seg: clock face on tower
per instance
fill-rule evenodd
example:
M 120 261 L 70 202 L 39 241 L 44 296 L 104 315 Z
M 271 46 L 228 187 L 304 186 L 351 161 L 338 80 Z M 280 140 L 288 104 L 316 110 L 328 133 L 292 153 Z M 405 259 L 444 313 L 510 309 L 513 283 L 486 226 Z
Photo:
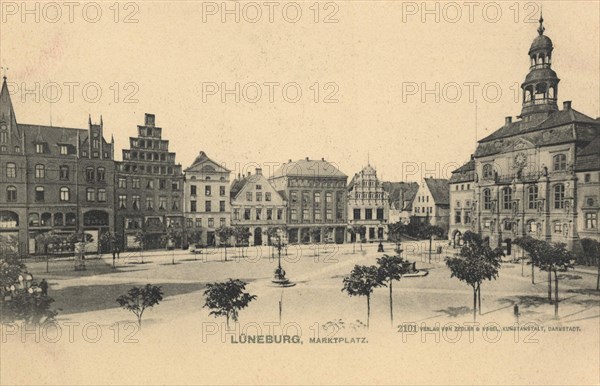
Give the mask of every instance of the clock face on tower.
M 515 156 L 514 161 L 514 163 L 516 167 L 520 168 L 524 168 L 522 167 L 525 166 L 527 159 L 525 153 L 519 153 Z

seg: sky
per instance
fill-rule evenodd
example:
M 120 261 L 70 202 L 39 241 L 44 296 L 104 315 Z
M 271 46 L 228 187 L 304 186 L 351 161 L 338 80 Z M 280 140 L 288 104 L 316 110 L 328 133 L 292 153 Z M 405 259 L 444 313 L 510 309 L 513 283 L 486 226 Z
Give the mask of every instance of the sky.
M 115 138 L 118 160 L 147 113 L 153 113 L 179 163 L 187 168 L 201 150 L 236 173 L 254 170 L 257 165 L 273 165 L 306 157 L 331 161 L 350 177 L 370 162 L 385 181 L 419 181 L 425 174 L 448 179 L 451 171 L 468 160 L 477 142 L 503 125 L 505 116 L 517 116 L 521 109 L 520 85 L 529 70 L 528 50 L 537 33 L 539 12 L 543 8 L 545 32 L 554 42 L 553 68 L 561 79 L 558 92 L 559 105 L 572 99 L 574 109 L 595 118 L 600 116 L 600 1 L 488 2 L 406 2 L 376 1 L 339 1 L 255 2 L 229 2 L 225 10 L 221 2 L 171 1 L 68 3 L 29 3 L 26 11 L 22 2 L 0 2 L 0 65 L 5 67 L 18 122 L 23 123 L 86 128 L 89 114 L 96 123 L 102 114 L 106 139 Z

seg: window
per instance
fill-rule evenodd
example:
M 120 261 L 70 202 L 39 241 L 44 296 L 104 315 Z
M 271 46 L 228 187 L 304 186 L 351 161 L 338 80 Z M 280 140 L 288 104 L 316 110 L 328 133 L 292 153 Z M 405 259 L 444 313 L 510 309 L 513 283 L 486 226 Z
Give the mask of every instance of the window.
M 537 208 L 538 188 L 537 186 L 530 186 L 527 191 L 528 193 L 528 208 L 531 209 L 535 209 Z
M 179 197 L 175 196 L 173 197 L 172 198 L 172 210 L 175 210 L 173 211 L 179 210 Z
M 41 226 L 50 226 L 51 224 L 51 214 L 49 213 L 42 213 L 40 223 Z
M 70 192 L 69 188 L 65 187 L 61 187 L 60 190 L 60 201 L 69 201 L 70 199 Z
M 553 232 L 558 234 L 562 234 L 563 230 L 562 224 L 561 223 L 557 221 L 558 222 L 554 222 L 553 231 Z
M 512 209 L 512 189 L 508 187 L 504 187 L 506 188 L 503 188 L 503 208 L 506 210 Z
M 98 202 L 106 202 L 106 197 L 107 199 L 106 193 L 106 189 L 98 189 L 98 198 L 97 196 Z
M 61 155 L 67 155 L 68 153 L 68 147 L 65 145 L 59 145 L 59 151 Z
M 246 201 L 253 201 L 253 197 L 252 192 L 247 192 L 246 195 Z
M 179 190 L 179 182 L 177 181 L 172 181 L 171 186 L 172 184 L 172 190 L 175 191 Z
M 594 212 L 589 212 L 585 213 L 585 228 L 588 229 L 597 229 L 598 225 L 598 214 Z
M 210 200 L 206 201 L 205 202 L 205 212 L 210 212 L 212 211 L 211 202 Z
M 214 228 L 214 218 L 208 218 L 208 227 L 210 228 Z
M 372 213 L 372 209 L 368 208 L 366 209 L 365 210 L 365 219 L 369 220 L 373 218 Z
M 148 179 L 147 182 L 146 189 L 154 189 L 154 180 L 152 179 Z
M 220 201 L 219 206 L 219 211 L 221 212 L 225 212 L 226 208 L 226 201 Z
M 235 220 L 239 220 L 239 216 L 240 212 L 239 208 L 235 208 L 233 212 L 233 219 Z
M 127 200 L 127 196 L 125 195 L 119 195 L 118 200 L 118 205 L 119 209 L 126 209 Z
M 306 222 L 308 222 L 310 219 L 309 214 L 309 210 L 307 209 L 303 209 L 302 212 L 302 220 Z
M 190 188 L 190 194 L 193 196 L 197 195 L 197 189 L 196 185 L 191 185 Z
M 277 209 L 277 220 L 282 220 L 283 216 L 283 209 L 279 209 L 281 208 Z
M 256 200 L 257 202 L 261 202 L 262 200 L 262 192 L 256 192 Z
M 326 203 L 332 203 L 332 193 L 330 192 L 326 192 Z
M 302 194 L 302 204 L 304 205 L 308 205 L 310 204 L 309 193 L 310 192 L 303 191 Z
M 255 186 L 256 190 L 262 190 L 262 186 L 259 184 L 258 184 Z
M 471 220 L 470 211 L 465 211 L 464 216 L 464 223 L 467 224 L 471 223 Z
M 353 209 L 353 219 L 356 220 L 360 220 L 361 218 L 361 210 L 360 208 L 357 208 Z
M 315 192 L 314 195 L 314 203 L 316 204 L 320 204 L 321 202 L 321 193 L 319 192 Z
M 29 225 L 32 226 L 39 226 L 39 215 L 36 213 L 31 213 L 29 216 Z
M 296 203 L 297 201 L 297 192 L 295 191 L 291 191 L 290 194 L 290 198 L 292 203 Z
M 314 212 L 314 220 L 319 222 L 322 221 L 321 213 L 321 209 L 315 209 Z
M 566 170 L 566 155 L 564 154 L 557 154 L 553 156 L 553 170 L 556 171 L 562 171 Z
M 505 220 L 504 223 L 504 230 L 509 231 L 513 230 L 512 229 L 512 222 L 508 220 Z
M 35 190 L 35 201 L 42 202 L 44 201 L 45 196 L 45 192 L 43 187 L 36 187 Z
M 196 218 L 195 221 L 195 226 L 197 227 L 201 227 L 202 225 L 202 219 L 200 218 Z
M 69 180 L 69 167 L 64 165 L 59 167 L 59 176 L 60 180 Z
M 225 191 L 226 193 L 226 187 L 224 186 L 220 186 L 219 188 L 219 192 L 220 196 L 224 196 L 226 195 Z
M 76 224 L 76 217 L 75 213 L 67 213 L 65 218 L 65 222 L 66 226 L 75 226 Z
M 118 180 L 118 188 L 126 188 L 127 186 L 127 182 L 126 177 L 119 177 Z
M 103 182 L 101 181 L 105 181 L 105 168 L 101 167 L 100 166 L 97 170 L 97 180 Z
M 86 198 L 88 202 L 94 202 L 95 200 L 95 189 L 91 188 L 88 188 L 86 191 Z
M 8 186 L 7 189 L 7 202 L 15 202 L 17 199 L 17 191 L 16 187 L 12 186 Z
M 291 209 L 290 212 L 290 216 L 292 221 L 297 221 L 298 219 L 297 209 Z
M 64 218 L 62 213 L 55 213 L 54 216 L 54 225 L 57 226 L 63 226 L 64 222 L 63 223 Z
M 483 178 L 492 178 L 493 176 L 493 168 L 491 164 L 485 164 L 483 167 Z
M 140 187 L 140 178 L 135 177 L 135 178 L 132 179 L 132 187 L 136 189 L 139 189 Z
M 591 175 L 590 173 L 586 173 L 584 176 L 584 182 L 587 183 L 591 182 Z
M 2 131 L 1 133 L 0 131 L 0 143 L 7 143 L 8 141 L 8 133 L 6 131 Z M 5 130 L 5 127 L 3 127 L 3 130 Z
M 42 143 L 37 143 L 35 146 L 36 152 L 37 154 L 41 154 L 44 153 L 44 144 Z
M 491 193 L 490 189 L 486 189 L 483 191 L 483 195 L 484 209 L 487 210 L 491 210 L 492 205 L 491 204 Z
M 272 220 L 273 218 L 273 210 L 271 209 L 267 209 L 266 213 L 267 217 L 267 220 Z
M 45 166 L 42 164 L 36 164 L 35 167 L 35 178 L 37 179 L 41 179 L 45 177 Z
M 190 202 L 190 211 L 192 212 L 196 212 L 197 210 L 197 201 L 193 200 L 191 201 Z
M 262 209 L 260 208 L 256 208 L 256 220 L 261 220 L 262 213 Z
M 331 221 L 333 220 L 332 209 L 326 209 L 326 219 L 327 221 Z
M 461 211 L 459 210 L 457 211 L 455 211 L 455 215 L 454 222 L 456 224 L 460 224 L 461 222 Z
M 459 208 L 461 207 L 461 202 L 460 201 L 456 201 L 456 207 Z
M 89 181 L 93 181 L 95 178 L 95 171 L 93 167 L 90 167 L 86 168 L 86 180 Z
M 140 208 L 140 195 L 133 195 L 132 198 L 132 208 L 135 210 L 139 210 Z
M 270 202 L 271 200 L 271 194 L 270 192 L 266 192 L 265 195 L 265 201 Z
M 166 210 L 167 206 L 167 198 L 165 197 L 159 197 L 159 210 Z
M 153 210 L 154 208 L 154 199 L 151 197 L 146 197 L 146 209 L 149 210 Z
M 211 187 L 210 185 L 206 185 L 205 188 L 205 196 L 211 196 Z
M 557 209 L 564 209 L 565 193 L 565 187 L 563 184 L 559 184 L 554 187 L 553 192 L 554 190 L 554 208 Z
M 251 209 L 247 208 L 245 208 L 244 211 L 244 220 L 250 220 L 251 216 Z
M 225 227 L 226 225 L 226 218 L 220 218 L 220 225 L 221 227 Z
M 6 164 L 6 174 L 7 178 L 16 178 L 16 164 L 11 162 L 10 162 Z

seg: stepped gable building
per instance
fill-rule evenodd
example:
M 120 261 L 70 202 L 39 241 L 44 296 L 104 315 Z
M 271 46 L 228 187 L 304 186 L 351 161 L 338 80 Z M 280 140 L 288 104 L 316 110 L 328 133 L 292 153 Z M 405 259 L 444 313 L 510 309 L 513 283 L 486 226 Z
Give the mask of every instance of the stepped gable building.
M 450 207 L 449 212 L 449 236 L 453 246 L 457 247 L 462 245 L 462 235 L 467 231 L 473 231 L 475 195 L 476 186 L 475 181 L 475 162 L 472 157 L 471 160 L 452 172 L 452 175 L 449 181 L 450 199 L 449 203 Z
M 288 239 L 290 243 L 327 242 L 344 243 L 347 224 L 347 176 L 334 165 L 324 159 L 312 160 L 308 158 L 294 162 L 290 160 L 275 171 L 269 181 L 287 202 L 287 215 Z M 311 229 L 317 230 L 311 233 Z
M 249 241 L 251 245 L 270 245 L 268 233 L 269 228 L 276 228 L 283 229 L 286 224 L 286 202 L 263 174 L 261 168 L 257 168 L 256 173 L 252 176 L 249 171 L 247 176 L 238 175 L 231 184 L 230 191 L 232 213 L 231 226 L 244 226 L 248 228 L 252 235 Z
M 580 237 L 598 238 L 598 193 L 600 165 L 597 161 L 600 131 L 600 121 L 574 110 L 570 101 L 565 101 L 560 111 L 557 103 L 559 79 L 552 68 L 553 44 L 550 38 L 544 34 L 543 18 L 540 18 L 538 32 L 528 52 L 530 64 L 529 71 L 522 85 L 523 96 L 522 111 L 515 122 L 508 116 L 503 126 L 487 137 L 479 141 L 474 157 L 474 212 L 471 219 L 472 229 L 488 237 L 494 245 L 502 245 L 507 253 L 511 254 L 512 241 L 519 236 L 527 235 L 553 242 L 563 242 L 572 248 L 578 246 Z M 456 190 L 451 190 L 451 202 L 457 201 Z
M 189 168 L 185 169 L 185 178 L 184 213 L 187 231 L 200 234 L 200 244 L 211 246 L 218 245 L 219 241 L 215 233 L 215 228 L 230 226 L 231 221 L 230 188 L 230 170 L 209 158 L 202 150 Z
M 366 226 L 366 232 L 365 237 L 367 241 L 387 239 L 388 231 L 389 209 L 389 198 L 388 193 L 384 190 L 383 185 L 378 179 L 376 170 L 369 164 L 359 172 L 355 174 L 348 186 L 347 202 L 348 210 L 348 221 L 350 225 Z M 348 242 L 356 242 L 356 235 L 348 233 Z
M 413 200 L 412 207 L 412 215 L 420 221 L 441 227 L 448 232 L 449 208 L 449 181 L 446 179 L 424 178 Z
M 98 124 L 93 124 L 90 116 L 87 129 L 67 128 L 18 123 L 4 76 L 0 96 L 0 252 L 21 255 L 32 254 L 40 251 L 41 246 L 36 245 L 36 235 L 53 230 L 64 235 L 84 232 L 92 236 L 93 241 L 85 247 L 88 252 L 98 251 L 98 241 L 104 233 L 114 231 L 114 141 L 107 142 L 104 137 L 102 117 Z
M 163 248 L 166 241 L 164 237 L 168 229 L 173 229 L 175 235 L 179 234 L 175 241 L 178 247 L 183 239 L 183 176 L 181 164 L 176 164 L 176 153 L 169 151 L 169 141 L 162 138 L 162 128 L 155 126 L 155 114 L 145 114 L 144 124 L 137 127 L 137 137 L 129 137 L 130 149 L 122 149 L 123 161 L 117 163 L 117 172 L 115 202 L 116 221 L 115 225 L 116 233 L 122 241 L 124 249 L 140 248 L 135 236 L 141 229 L 149 235 L 145 249 Z

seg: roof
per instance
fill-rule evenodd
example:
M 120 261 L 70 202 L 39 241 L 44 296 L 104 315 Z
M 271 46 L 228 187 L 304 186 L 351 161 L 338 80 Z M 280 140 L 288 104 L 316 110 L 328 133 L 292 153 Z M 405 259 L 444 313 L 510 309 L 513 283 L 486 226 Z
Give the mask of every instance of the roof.
M 307 158 L 296 161 L 291 161 L 285 163 L 274 172 L 272 178 L 276 178 L 285 176 L 304 177 L 329 177 L 346 178 L 348 177 L 333 164 L 323 159 L 319 160 L 312 160 Z
M 466 182 L 474 181 L 475 177 L 475 162 L 473 158 L 466 163 L 457 169 L 453 171 L 449 183 L 453 183 Z
M 449 180 L 445 179 L 425 178 L 425 182 L 433 198 L 436 205 L 449 205 Z
M 575 171 L 579 171 L 600 170 L 600 135 L 593 140 L 586 146 L 577 153 L 577 156 L 574 169 Z
M 404 203 L 408 201 L 409 202 L 408 206 L 412 206 L 412 202 L 419 188 L 418 183 L 414 182 L 382 182 L 383 189 L 388 193 L 388 199 L 389 203 L 397 208 L 411 210 L 404 207 Z
M 0 121 L 5 121 L 7 124 L 14 132 L 15 137 L 18 138 L 18 133 L 15 133 L 18 129 L 16 118 L 9 91 L 8 90 L 6 80 L 6 76 L 3 79 L 2 87 L 0 91 Z
M 204 151 L 200 151 L 198 155 L 195 159 L 193 163 L 187 168 L 184 170 L 186 171 L 203 164 L 209 163 L 213 165 L 215 168 L 215 170 L 211 172 L 227 173 L 231 172 L 231 171 L 222 165 L 214 161 L 208 157 Z

